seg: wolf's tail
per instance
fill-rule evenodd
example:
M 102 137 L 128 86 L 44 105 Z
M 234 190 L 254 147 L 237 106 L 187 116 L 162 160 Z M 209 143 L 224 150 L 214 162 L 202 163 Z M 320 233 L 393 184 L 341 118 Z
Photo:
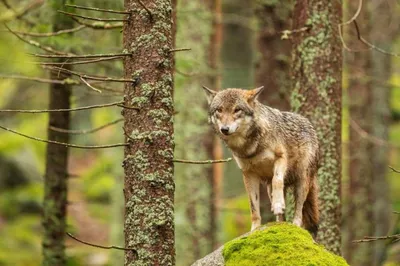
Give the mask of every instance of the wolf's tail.
M 305 202 L 304 203 L 302 212 L 303 218 L 303 224 L 306 230 L 308 230 L 312 235 L 315 238 L 317 234 L 318 230 L 319 217 L 318 200 L 318 187 L 315 178 L 311 185 L 308 195 Z

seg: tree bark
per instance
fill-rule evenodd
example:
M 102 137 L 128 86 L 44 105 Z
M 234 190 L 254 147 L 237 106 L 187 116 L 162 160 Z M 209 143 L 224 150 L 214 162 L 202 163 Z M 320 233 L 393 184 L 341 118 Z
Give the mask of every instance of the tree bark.
M 124 127 L 130 145 L 125 148 L 125 156 L 123 164 L 125 175 L 125 246 L 137 251 L 125 251 L 125 265 L 175 265 L 174 232 L 174 205 L 173 156 L 174 152 L 173 131 L 173 79 L 172 75 L 173 63 L 173 52 L 171 52 L 173 40 L 172 31 L 172 5 L 170 0 L 145 0 L 141 1 L 151 13 L 151 15 L 144 9 L 139 1 L 133 0 L 125 0 L 125 10 L 134 10 L 123 30 L 124 48 L 133 55 L 124 59 L 125 78 L 134 79 L 135 82 L 125 84 L 125 91 L 124 100 L 126 106 L 133 106 L 141 110 L 123 109 L 123 115 L 125 120 Z
M 320 143 L 321 160 L 318 175 L 320 190 L 319 196 L 320 202 L 320 223 L 317 241 L 336 254 L 340 254 L 341 237 L 340 232 L 341 210 L 340 196 L 341 190 L 341 102 L 342 90 L 341 86 L 342 76 L 342 45 L 339 37 L 337 25 L 341 22 L 341 3 L 327 0 L 298 0 L 295 4 L 293 29 L 299 29 L 303 27 L 309 27 L 308 31 L 293 34 L 292 69 L 292 88 L 291 101 L 292 109 L 310 119 L 316 129 Z
M 52 144 L 47 144 L 45 177 L 44 182 L 43 221 L 44 233 L 42 243 L 42 250 L 43 258 L 42 265 L 48 266 L 59 265 L 66 265 L 65 245 L 64 241 L 66 232 L 66 216 L 67 194 L 68 160 L 69 148 L 64 146 Z M 65 143 L 69 143 L 69 135 L 51 130 L 50 127 L 54 127 L 68 129 L 70 125 L 70 112 L 49 112 L 48 135 L 48 139 L 51 140 Z M 71 89 L 69 85 L 58 84 L 51 84 L 49 92 L 49 109 L 70 109 L 70 104 Z M 54 1 L 51 2 L 53 10 L 55 14 L 53 18 L 53 31 L 57 31 L 72 28 L 72 21 L 57 13 L 57 10 L 64 8 L 65 1 Z M 51 79 L 55 80 L 60 79 L 56 73 L 51 72 Z M 63 67 L 69 69 L 67 65 Z M 66 78 L 63 75 L 62 79 Z

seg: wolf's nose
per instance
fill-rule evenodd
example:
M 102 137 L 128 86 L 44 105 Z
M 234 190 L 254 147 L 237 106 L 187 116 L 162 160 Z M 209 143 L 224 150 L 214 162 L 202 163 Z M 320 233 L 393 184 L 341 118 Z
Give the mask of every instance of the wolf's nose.
M 225 134 L 223 135 L 228 135 L 229 133 L 229 127 L 227 126 L 222 126 L 220 130 L 221 130 L 221 133 Z

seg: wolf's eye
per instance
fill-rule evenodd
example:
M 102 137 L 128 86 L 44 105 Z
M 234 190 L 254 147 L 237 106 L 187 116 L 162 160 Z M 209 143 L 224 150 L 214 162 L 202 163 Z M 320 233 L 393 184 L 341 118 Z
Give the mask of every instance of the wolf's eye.
M 239 108 L 235 108 L 234 111 L 235 115 L 236 114 L 242 111 L 243 110 Z
M 216 109 L 217 114 L 218 113 L 221 113 L 222 112 L 222 108 L 220 108 Z

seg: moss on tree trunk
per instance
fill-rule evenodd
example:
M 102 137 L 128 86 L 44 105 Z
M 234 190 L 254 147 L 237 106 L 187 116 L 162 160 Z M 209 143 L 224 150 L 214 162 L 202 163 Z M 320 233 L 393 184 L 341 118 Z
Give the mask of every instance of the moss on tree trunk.
M 136 249 L 136 251 L 125 251 L 125 265 L 175 265 L 174 234 L 174 209 L 173 152 L 174 147 L 173 136 L 173 83 L 172 70 L 173 66 L 172 39 L 172 5 L 170 0 L 144 0 L 140 1 L 151 11 L 151 17 L 137 0 L 125 0 L 125 10 L 132 10 L 129 22 L 125 23 L 123 32 L 125 50 L 132 53 L 132 57 L 126 57 L 124 61 L 125 78 L 133 79 L 137 82 L 125 83 L 124 105 L 138 107 L 141 110 L 124 109 L 123 114 L 125 121 L 124 128 L 129 137 L 125 139 L 131 144 L 125 148 L 125 156 L 123 164 L 125 173 L 125 184 L 124 188 L 125 204 L 125 246 Z
M 340 199 L 341 183 L 341 104 L 342 90 L 341 86 L 342 64 L 342 47 L 339 37 L 337 25 L 341 22 L 341 3 L 327 0 L 298 0 L 295 4 L 293 29 L 308 27 L 308 31 L 293 34 L 292 67 L 292 89 L 291 102 L 293 110 L 309 118 L 315 127 L 320 141 L 321 159 L 318 177 L 320 188 L 319 196 L 320 202 L 320 229 L 316 241 L 325 245 L 327 249 L 340 255 L 341 238 L 340 233 L 341 209 Z

